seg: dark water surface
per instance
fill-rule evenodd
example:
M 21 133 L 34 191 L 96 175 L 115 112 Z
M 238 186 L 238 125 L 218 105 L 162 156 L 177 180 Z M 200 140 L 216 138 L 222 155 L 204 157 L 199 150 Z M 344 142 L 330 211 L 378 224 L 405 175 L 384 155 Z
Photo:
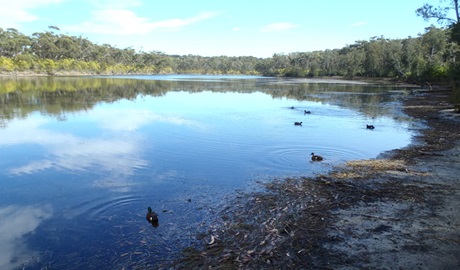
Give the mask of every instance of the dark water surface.
M 0 79 L 0 269 L 43 269 L 115 269 L 154 266 L 172 259 L 181 248 L 194 244 L 197 233 L 206 230 L 218 211 L 236 191 L 254 188 L 256 181 L 266 181 L 287 176 L 306 176 L 326 171 L 347 160 L 377 157 L 380 152 L 408 145 L 411 138 L 411 121 L 400 113 L 398 100 L 407 93 L 405 89 L 384 86 L 317 80 L 296 80 L 235 76 L 125 76 L 119 77 Z M 159 214 L 159 227 L 154 228 L 144 219 L 148 205 Z M 323 163 L 311 163 L 308 156 L 312 152 L 325 156 Z M 375 130 L 366 130 L 366 124 L 375 125 Z M 302 126 L 293 126 L 296 121 L 303 122 Z M 306 109 L 312 114 L 303 114 Z

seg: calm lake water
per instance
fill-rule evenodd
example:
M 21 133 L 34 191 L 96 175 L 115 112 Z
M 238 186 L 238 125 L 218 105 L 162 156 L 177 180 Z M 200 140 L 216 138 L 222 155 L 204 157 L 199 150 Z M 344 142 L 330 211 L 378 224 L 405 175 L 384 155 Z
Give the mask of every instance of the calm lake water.
M 412 122 L 399 111 L 399 100 L 407 93 L 406 89 L 340 81 L 298 80 L 235 76 L 140 76 L 65 78 L 0 78 L 0 269 L 26 268 L 31 269 L 116 269 L 154 266 L 173 259 L 181 248 L 196 244 L 197 233 L 207 230 L 219 211 L 237 191 L 258 188 L 256 183 L 289 176 L 308 176 L 326 171 L 347 160 L 373 158 L 384 151 L 403 147 L 410 143 Z M 144 218 L 149 205 L 159 214 L 159 226 L 154 228 Z M 309 158 L 312 151 L 325 157 L 325 162 L 312 163 Z M 375 125 L 375 130 L 366 130 L 366 124 Z M 302 126 L 295 126 L 293 122 L 303 122 Z

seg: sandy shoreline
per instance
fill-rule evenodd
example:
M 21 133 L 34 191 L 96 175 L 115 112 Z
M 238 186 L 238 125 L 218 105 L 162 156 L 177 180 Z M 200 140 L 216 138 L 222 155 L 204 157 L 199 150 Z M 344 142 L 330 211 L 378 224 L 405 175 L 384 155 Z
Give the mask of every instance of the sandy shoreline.
M 427 127 L 421 130 L 411 145 L 405 148 L 384 153 L 378 159 L 350 162 L 326 175 L 319 175 L 313 178 L 289 179 L 268 184 L 265 192 L 240 195 L 221 212 L 222 219 L 203 236 L 201 248 L 191 248 L 186 250 L 182 259 L 172 267 L 180 269 L 402 269 L 460 269 L 460 116 L 448 110 L 454 107 L 448 101 L 449 91 L 443 90 L 418 92 L 404 101 L 404 112 L 418 121 L 422 121 Z

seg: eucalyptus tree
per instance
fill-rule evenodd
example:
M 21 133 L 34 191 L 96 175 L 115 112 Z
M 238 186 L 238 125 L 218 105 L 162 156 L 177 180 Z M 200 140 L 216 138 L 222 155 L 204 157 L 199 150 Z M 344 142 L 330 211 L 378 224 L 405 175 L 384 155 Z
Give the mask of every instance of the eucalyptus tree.
M 458 45 L 460 45 L 460 19 L 459 0 L 450 0 L 448 5 L 434 7 L 433 5 L 427 4 L 416 10 L 416 14 L 422 17 L 426 20 L 435 19 L 442 25 L 447 25 L 450 31 L 450 41 L 454 42 Z M 457 109 L 460 113 L 460 65 L 455 59 L 460 57 L 459 49 L 452 46 L 448 45 L 449 51 L 448 55 L 451 59 L 449 68 L 450 70 L 450 83 L 453 87 L 453 97 L 454 101 L 457 105 Z M 450 15 L 453 10 L 454 16 Z M 442 4 L 446 1 L 439 1 Z
M 440 29 L 433 26 L 426 28 L 426 33 L 422 35 L 421 40 L 422 38 L 423 49 L 425 57 L 430 65 L 442 65 L 443 61 L 443 54 L 447 44 L 447 39 L 446 32 L 441 29 Z
M 284 54 L 275 54 L 272 56 L 272 60 L 271 65 L 274 72 L 274 75 L 279 76 L 284 76 L 286 71 L 286 69 L 290 67 L 290 63 L 288 55 Z
M 100 45 L 93 47 L 95 48 L 90 51 L 90 56 L 88 57 L 92 60 L 99 62 L 103 64 L 114 64 L 116 63 L 112 55 L 116 49 L 109 44 L 102 44 L 104 45 Z
M 92 58 L 92 54 L 95 49 L 96 49 L 97 45 L 87 39 L 80 36 L 76 37 L 74 36 L 70 36 L 77 49 L 75 53 L 78 60 L 87 61 L 92 61 L 96 60 Z
M 331 76 L 338 75 L 338 50 L 325 50 L 322 54 L 322 60 L 320 64 L 321 74 L 321 75 L 326 76 Z
M 414 80 L 413 79 L 419 78 L 422 74 L 426 65 L 427 61 L 424 57 L 422 39 L 420 38 L 416 38 L 408 37 L 402 41 L 401 56 L 401 61 L 404 73 L 404 77 Z
M 108 49 L 110 57 L 112 58 L 115 63 L 127 65 L 136 63 L 135 62 L 135 57 L 136 53 L 134 49 L 130 48 L 120 49 L 115 47 L 109 46 Z
M 373 37 L 371 41 L 364 43 L 364 46 L 363 46 L 365 54 L 365 59 L 363 65 L 364 65 L 365 75 L 371 77 L 380 77 L 382 73 L 384 63 L 383 52 L 383 43 L 385 43 L 385 39 L 383 37 L 377 38 L 379 37 Z
M 383 65 L 384 63 L 383 70 L 383 77 L 404 77 L 405 75 L 403 70 L 402 59 L 402 47 L 403 45 L 401 40 L 395 40 L 386 40 L 386 42 L 382 44 L 383 46 L 383 60 L 384 58 Z
M 448 69 L 454 67 L 449 67 L 445 52 L 448 42 L 448 38 L 445 31 L 441 29 L 434 27 L 428 27 L 426 33 L 422 37 L 423 51 L 425 55 L 427 62 L 425 69 L 424 77 L 428 80 L 441 81 L 445 81 L 447 77 Z
M 289 67 L 285 74 L 287 76 L 297 77 L 301 77 L 305 76 L 308 72 L 310 65 L 310 53 L 306 52 L 293 52 L 295 53 L 291 53 L 288 55 L 289 63 Z
M 172 58 L 164 53 L 165 52 L 156 51 L 151 52 L 152 60 L 148 65 L 150 66 L 150 65 L 154 67 L 157 73 L 169 73 L 175 68 L 175 64 Z
M 256 67 L 258 63 L 264 60 L 263 58 L 259 58 L 251 56 L 246 56 L 242 57 L 239 57 L 243 59 L 244 65 L 243 63 L 243 68 L 248 71 L 252 74 L 257 74 Z
M 432 19 L 436 19 L 439 23 L 447 25 L 457 24 L 460 22 L 460 18 L 459 1 L 457 0 L 450 0 L 448 6 L 434 6 L 427 3 L 423 6 L 417 9 L 416 12 L 417 15 L 422 17 L 426 20 Z M 455 16 L 450 18 L 450 12 L 454 10 Z M 447 2 L 441 0 L 440 3 Z
M 34 54 L 35 55 L 40 58 L 47 59 L 57 60 L 60 54 L 59 49 L 56 45 L 57 36 L 53 33 L 49 31 L 44 32 L 37 32 L 32 34 L 32 43 L 31 48 Z
M 460 9 L 458 0 L 451 0 L 447 2 L 450 4 L 446 5 L 444 3 L 447 1 L 440 0 L 440 3 L 445 5 L 434 6 L 428 3 L 421 7 L 416 10 L 416 14 L 422 18 L 427 21 L 431 19 L 436 19 L 439 24 L 446 26 L 451 30 L 450 36 L 452 41 L 460 45 Z M 455 15 L 450 15 L 453 13 Z
M 346 76 L 350 78 L 356 76 L 362 76 L 366 73 L 364 68 L 364 64 L 366 57 L 364 46 L 369 42 L 365 41 L 355 41 L 355 44 L 349 45 L 343 48 L 338 51 L 338 61 L 337 65 L 338 65 L 337 69 L 338 71 L 336 75 Z
M 0 28 L 0 56 L 9 57 L 15 57 L 23 53 L 27 53 L 31 45 L 31 41 L 29 37 L 21 33 L 17 30 L 13 28 L 7 28 L 6 31 Z
M 173 56 L 176 63 L 177 70 L 180 72 L 191 73 L 198 73 L 200 69 L 201 70 L 203 69 L 204 65 L 203 61 L 203 57 L 197 55 L 193 55 L 189 54 L 190 55 L 174 56 Z

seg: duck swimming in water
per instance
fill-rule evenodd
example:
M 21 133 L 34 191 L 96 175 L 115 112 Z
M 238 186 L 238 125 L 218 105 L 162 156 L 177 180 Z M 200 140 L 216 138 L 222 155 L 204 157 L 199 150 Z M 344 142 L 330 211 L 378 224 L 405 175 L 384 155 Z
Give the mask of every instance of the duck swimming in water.
M 323 159 L 323 157 L 318 155 L 316 155 L 313 153 L 311 153 L 311 160 L 314 161 L 322 161 Z
M 148 211 L 146 215 L 146 220 L 147 218 L 148 222 L 152 224 L 152 226 L 157 227 L 158 225 L 158 217 L 157 213 L 153 212 L 151 208 L 152 207 L 148 207 Z
M 304 110 L 304 114 L 311 114 L 311 111 Z
M 298 126 L 302 126 L 302 122 L 295 122 L 294 125 Z
M 366 125 L 366 129 L 371 129 L 372 131 L 375 127 L 372 125 Z

